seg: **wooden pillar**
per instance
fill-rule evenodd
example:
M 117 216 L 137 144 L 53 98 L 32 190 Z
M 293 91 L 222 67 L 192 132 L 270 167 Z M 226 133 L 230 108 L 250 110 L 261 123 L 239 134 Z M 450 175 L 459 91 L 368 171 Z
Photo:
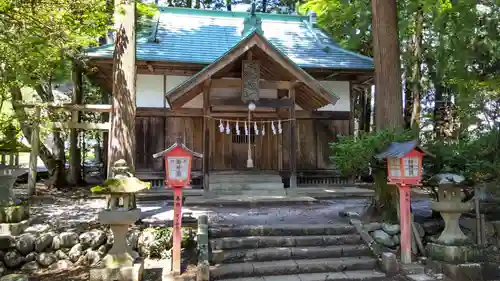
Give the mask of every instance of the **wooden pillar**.
M 135 174 L 135 160 L 136 142 L 135 137 L 136 97 L 136 32 L 135 34 L 136 9 L 135 0 L 129 0 L 125 1 L 119 0 L 115 0 L 115 23 L 116 29 L 114 54 L 113 61 L 113 87 L 112 98 L 111 127 L 109 136 L 108 157 L 108 178 L 111 174 L 110 168 L 117 160 L 124 159 L 129 167 L 131 172 Z
M 78 148 L 78 130 L 73 128 L 70 131 L 70 146 L 69 150 L 70 158 L 70 183 L 73 185 L 79 185 L 82 181 L 81 164 L 80 157 L 80 152 Z M 83 99 L 82 88 L 82 69 L 75 64 L 73 64 L 72 73 L 73 90 L 72 95 L 72 104 L 81 104 Z M 74 124 L 79 122 L 79 111 L 72 111 L 71 120 Z
M 297 144 L 296 123 L 295 116 L 296 118 L 295 109 L 295 85 L 293 82 L 289 90 L 289 97 L 291 100 L 291 104 L 289 118 L 291 119 L 290 124 L 290 162 L 289 167 L 290 165 L 290 188 L 297 188 L 297 173 L 296 168 Z
M 39 152 L 39 130 L 40 112 L 40 108 L 36 106 L 33 125 L 31 137 L 31 149 L 29 161 L 28 180 L 28 197 L 34 195 L 36 190 L 37 168 L 37 160 Z
M 210 113 L 210 87 L 211 81 L 207 80 L 204 85 L 203 92 L 203 133 L 204 131 L 203 138 L 203 181 L 204 193 L 206 194 L 210 191 L 209 185 L 210 167 L 209 163 L 210 153 L 210 142 L 211 138 L 210 129 L 211 120 L 209 119 Z

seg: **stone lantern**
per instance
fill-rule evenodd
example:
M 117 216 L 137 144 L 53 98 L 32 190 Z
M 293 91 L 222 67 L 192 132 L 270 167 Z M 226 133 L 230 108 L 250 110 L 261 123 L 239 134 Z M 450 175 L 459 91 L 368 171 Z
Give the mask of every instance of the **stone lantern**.
M 7 167 L 0 170 L 0 235 L 5 234 L 17 236 L 21 234 L 29 225 L 29 205 L 16 198 L 13 191 L 13 186 L 17 178 L 22 174 L 23 170 L 21 169 Z
M 112 247 L 99 265 L 90 271 L 90 281 L 117 280 L 137 281 L 141 280 L 144 263 L 139 257 L 138 253 L 134 252 L 128 245 L 126 241 L 126 235 L 130 225 L 140 219 L 141 210 L 136 207 L 135 200 L 135 194 L 140 191 L 148 187 L 148 184 L 132 176 L 124 160 L 118 160 L 112 168 L 114 176 L 106 181 L 103 186 L 93 187 L 92 192 L 106 195 L 107 204 L 106 209 L 98 214 L 99 222 L 103 224 L 109 224 L 114 236 L 114 242 Z
M 459 220 L 462 213 L 473 210 L 474 206 L 472 201 L 466 202 L 462 202 L 463 196 L 461 183 L 464 181 L 464 177 L 454 174 L 439 174 L 431 178 L 430 182 L 435 182 L 438 186 L 438 201 L 431 202 L 431 209 L 440 213 L 445 223 L 445 228 L 437 240 L 433 242 L 429 242 L 427 245 L 428 254 L 430 259 L 429 265 L 439 272 L 443 268 L 455 268 L 459 265 L 477 261 L 481 255 L 481 251 L 473 243 L 462 231 L 459 224 Z M 456 274 L 450 274 L 453 270 L 449 269 L 444 273 L 450 277 Z

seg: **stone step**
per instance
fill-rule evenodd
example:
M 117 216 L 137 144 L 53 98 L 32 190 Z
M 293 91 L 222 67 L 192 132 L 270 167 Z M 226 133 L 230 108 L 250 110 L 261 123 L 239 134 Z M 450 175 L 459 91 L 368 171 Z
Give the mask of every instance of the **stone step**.
M 263 277 L 248 277 L 229 279 L 224 279 L 219 281 L 382 281 L 387 280 L 386 275 L 378 271 L 374 270 L 361 270 L 357 271 L 331 272 L 288 275 L 265 276 Z
M 270 194 L 281 194 L 286 195 L 286 192 L 284 188 L 264 189 L 246 189 L 237 188 L 233 189 L 211 189 L 210 191 L 217 194 L 231 195 L 242 194 L 252 194 L 256 196 L 264 196 Z
M 215 280 L 246 277 L 257 277 L 282 275 L 314 273 L 333 272 L 338 272 L 354 270 L 373 270 L 376 266 L 377 262 L 375 258 L 367 257 L 345 257 L 341 258 L 311 259 L 285 260 L 269 262 L 257 262 L 237 263 L 223 264 L 211 266 L 210 271 L 210 276 Z
M 304 236 L 258 236 L 236 237 L 227 237 L 211 239 L 210 244 L 212 250 L 244 249 L 250 249 L 272 247 L 292 247 L 299 246 L 303 247 L 314 246 L 352 245 L 358 245 L 364 243 L 359 234 L 351 234 L 350 235 L 314 236 L 316 235 Z
M 224 183 L 262 183 L 269 182 L 279 183 L 283 182 L 281 176 L 277 175 L 254 175 L 250 176 L 246 175 L 232 175 L 228 176 L 217 176 L 219 177 L 210 176 L 209 183 L 215 183 L 213 184 Z
M 233 237 L 258 236 L 296 236 L 319 235 L 336 235 L 357 234 L 354 226 L 347 224 L 313 224 L 309 225 L 297 224 L 284 224 L 282 225 L 279 224 L 275 225 L 258 225 L 236 226 L 231 226 L 211 227 L 209 231 L 210 238 Z
M 273 261 L 295 259 L 319 259 L 326 258 L 347 257 L 368 256 L 372 253 L 366 245 L 345 245 L 337 246 L 296 247 L 273 247 L 269 248 L 247 249 L 225 250 L 212 250 L 211 255 L 211 259 L 212 263 L 217 264 L 224 263 L 222 264 L 255 261 L 253 262 Z
M 210 184 L 210 189 L 213 190 L 259 190 L 280 189 L 284 189 L 284 187 L 283 183 L 279 182 L 280 183 L 270 182 L 265 182 L 263 183 L 224 183 Z

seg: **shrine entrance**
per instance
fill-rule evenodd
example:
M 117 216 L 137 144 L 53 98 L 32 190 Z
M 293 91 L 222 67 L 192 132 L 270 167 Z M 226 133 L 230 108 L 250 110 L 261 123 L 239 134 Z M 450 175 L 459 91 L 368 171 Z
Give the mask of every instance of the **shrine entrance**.
M 213 183 L 215 187 L 225 180 L 225 175 L 218 177 L 211 172 L 243 170 L 250 172 L 256 170 L 261 173 L 252 173 L 252 181 L 257 182 L 263 179 L 275 184 L 262 186 L 284 189 L 279 173 L 287 169 L 291 187 L 296 187 L 297 169 L 297 142 L 296 107 L 308 116 L 313 111 L 330 104 L 335 104 L 338 98 L 331 93 L 305 71 L 282 54 L 256 29 L 251 29 L 247 35 L 222 57 L 173 89 L 166 94 L 170 106 L 174 111 L 199 106 L 202 111 L 203 121 L 201 130 L 203 138 L 203 186 L 208 190 Z M 239 186 L 246 191 L 255 189 L 256 194 L 261 193 L 260 184 L 249 185 L 248 179 L 237 172 L 232 179 L 243 181 Z M 265 171 L 269 171 L 269 177 L 263 177 Z
M 244 171 L 248 170 L 275 171 L 280 171 L 282 167 L 282 134 L 273 134 L 271 123 L 258 123 L 258 131 L 257 135 L 253 124 L 248 130 L 249 134 L 248 136 L 243 126 L 247 119 L 238 119 L 238 125 L 235 122 L 229 123 L 230 131 L 229 135 L 226 130 L 228 123 L 224 121 L 224 132 L 220 132 L 220 120 L 214 120 L 213 132 L 215 132 L 213 146 L 213 151 L 211 161 L 211 166 L 213 171 L 234 170 Z M 247 168 L 247 163 L 249 148 L 250 141 L 250 151 L 253 164 L 252 168 Z M 264 129 L 264 135 L 262 135 L 262 129 Z

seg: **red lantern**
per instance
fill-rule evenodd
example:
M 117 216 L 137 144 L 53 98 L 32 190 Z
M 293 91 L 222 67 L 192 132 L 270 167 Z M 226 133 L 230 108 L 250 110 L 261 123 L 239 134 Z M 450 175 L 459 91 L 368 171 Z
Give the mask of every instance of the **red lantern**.
M 192 160 L 193 156 L 200 158 L 202 158 L 202 155 L 193 151 L 189 149 L 183 144 L 175 143 L 167 149 L 163 151 L 157 153 L 152 156 L 156 158 L 163 156 L 165 163 L 165 186 L 168 188 L 190 188 L 191 174 Z
M 415 148 L 410 151 L 402 157 L 387 157 L 388 181 L 391 184 L 395 184 L 399 185 L 403 184 L 408 185 L 420 185 L 421 180 L 422 176 L 422 160 L 424 153 Z
M 388 183 L 396 185 L 399 187 L 400 204 L 399 205 L 400 210 L 401 240 L 401 263 L 406 264 L 411 263 L 411 191 L 410 187 L 413 185 L 419 185 L 422 177 L 422 163 L 423 155 L 428 153 L 418 146 L 418 141 L 411 141 L 402 143 L 392 143 L 386 151 L 376 156 L 378 160 L 387 159 Z
M 167 149 L 152 156 L 155 158 L 164 157 L 166 167 L 165 186 L 174 190 L 174 209 L 173 228 L 172 263 L 171 270 L 174 275 L 181 274 L 181 252 L 182 230 L 182 189 L 191 187 L 190 185 L 192 160 L 193 156 L 202 158 L 201 154 L 192 151 L 183 144 L 176 143 Z

